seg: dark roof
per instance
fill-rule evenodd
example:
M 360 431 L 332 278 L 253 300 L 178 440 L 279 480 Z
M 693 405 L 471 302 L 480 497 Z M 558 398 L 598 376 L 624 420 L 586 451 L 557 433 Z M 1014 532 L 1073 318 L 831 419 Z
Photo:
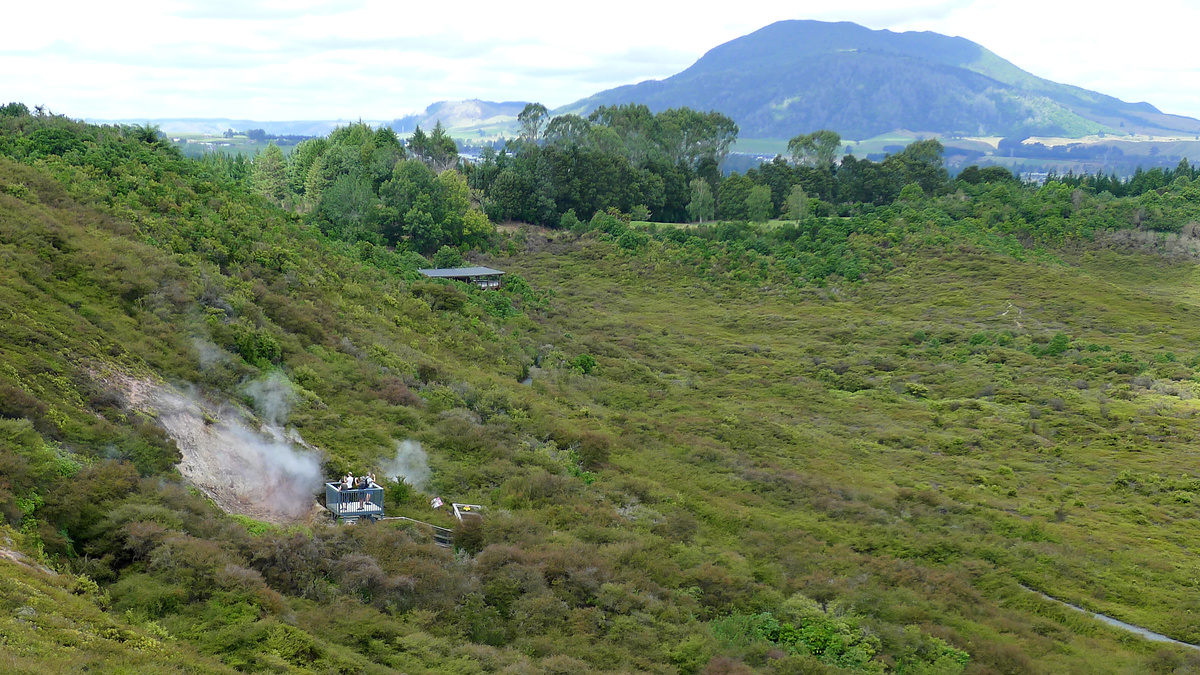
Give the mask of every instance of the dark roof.
M 446 268 L 444 269 L 420 269 L 419 272 L 427 277 L 440 278 L 455 278 L 498 275 L 502 275 L 506 272 L 485 267 L 477 267 Z

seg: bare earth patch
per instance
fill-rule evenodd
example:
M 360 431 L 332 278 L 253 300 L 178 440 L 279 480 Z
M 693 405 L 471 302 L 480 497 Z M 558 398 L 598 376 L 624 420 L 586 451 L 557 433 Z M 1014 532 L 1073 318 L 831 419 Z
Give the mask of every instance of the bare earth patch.
M 190 395 L 168 385 L 117 373 L 105 375 L 102 380 L 122 393 L 131 408 L 152 416 L 174 440 L 183 456 L 178 469 L 187 481 L 199 489 L 225 511 L 277 524 L 292 523 L 309 515 L 322 482 L 320 468 L 322 452 L 306 443 L 292 430 L 285 431 L 277 427 L 251 425 L 246 414 L 237 408 L 213 405 L 197 395 Z

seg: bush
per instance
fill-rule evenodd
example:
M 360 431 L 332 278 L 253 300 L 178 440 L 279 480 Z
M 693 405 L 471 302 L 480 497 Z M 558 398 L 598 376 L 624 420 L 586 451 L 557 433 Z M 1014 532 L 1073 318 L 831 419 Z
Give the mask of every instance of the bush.
M 435 268 L 456 268 L 462 266 L 464 262 L 462 255 L 458 250 L 447 245 L 443 245 L 436 253 L 433 258 L 432 263 Z
M 407 385 L 398 378 L 394 377 L 388 377 L 384 382 L 378 391 L 379 397 L 391 405 L 398 406 L 420 407 L 424 401 L 416 394 L 409 389 Z
M 569 364 L 571 369 L 576 372 L 585 375 L 590 375 L 595 369 L 597 365 L 595 358 L 588 354 L 584 353 L 577 356 Z
M 560 227 L 575 232 L 581 232 L 585 230 L 585 225 L 578 217 L 574 209 L 572 208 L 562 215 L 560 219 Z
M 466 293 L 448 284 L 429 281 L 417 283 L 412 286 L 412 293 L 429 303 L 431 309 L 438 311 L 444 310 L 456 312 L 461 310 L 465 305 L 467 298 Z
M 257 365 L 278 364 L 282 356 L 282 347 L 276 338 L 267 330 L 244 327 L 237 332 L 235 339 L 236 350 L 246 362 Z

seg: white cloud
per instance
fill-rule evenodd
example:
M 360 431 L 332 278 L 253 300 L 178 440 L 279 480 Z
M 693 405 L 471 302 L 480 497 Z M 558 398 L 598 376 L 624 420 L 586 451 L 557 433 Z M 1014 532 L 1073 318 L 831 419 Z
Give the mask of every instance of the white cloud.
M 677 73 L 714 46 L 782 19 L 850 20 L 878 29 L 935 31 L 970 38 L 1037 75 L 1133 100 L 1146 100 L 1169 112 L 1200 116 L 1200 71 L 1189 56 L 1190 27 L 1200 23 L 1200 9 L 1183 0 L 1157 0 L 1137 6 L 1091 3 L 1085 11 L 1074 4 L 1027 0 L 910 0 L 899 10 L 894 0 L 830 3 L 825 0 L 744 0 L 736 4 L 704 0 L 686 5 L 642 0 L 611 0 L 601 5 L 564 3 L 517 6 L 477 1 L 410 4 L 384 0 L 135 0 L 104 4 L 74 0 L 52 5 L 24 3 L 5 9 L 8 25 L 53 26 L 52 30 L 9 31 L 0 47 L 0 72 L 6 73 L 0 98 L 47 105 L 56 112 L 96 118 L 221 117 L 264 119 L 391 119 L 441 99 L 538 100 L 555 107 L 606 88 Z

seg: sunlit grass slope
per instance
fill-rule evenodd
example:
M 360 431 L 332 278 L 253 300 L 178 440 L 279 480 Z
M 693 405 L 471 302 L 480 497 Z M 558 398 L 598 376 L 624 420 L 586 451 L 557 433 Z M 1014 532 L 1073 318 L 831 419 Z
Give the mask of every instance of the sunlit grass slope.
M 975 207 L 1054 198 L 1055 188 L 992 187 L 898 204 L 855 219 L 810 216 L 801 229 L 787 226 L 627 230 L 616 218 L 589 233 L 516 231 L 471 260 L 509 271 L 500 293 L 420 279 L 421 258 L 363 242 L 345 243 L 136 131 L 23 117 L 5 122 L 4 147 L 54 149 L 0 160 L 0 514 L 20 534 L 11 545 L 60 576 L 0 561 L 6 616 L 0 648 L 15 670 L 43 657 L 51 670 L 104 661 L 137 672 L 144 648 L 166 649 L 163 661 L 210 671 L 387 673 L 796 672 L 923 673 L 1189 672 L 1188 651 L 1143 642 L 1042 599 L 1026 586 L 1190 642 L 1200 640 L 1195 614 L 1197 480 L 1194 465 L 1197 282 L 1193 263 L 1107 247 L 1089 210 L 1070 211 L 1059 228 L 1001 230 L 1006 220 L 960 215 Z M 173 471 L 179 453 L 151 416 L 131 409 L 97 374 L 116 371 L 172 383 L 213 399 L 252 405 L 245 386 L 269 374 L 286 375 L 296 394 L 288 425 L 325 452 L 328 476 L 390 460 L 402 440 L 422 442 L 433 473 L 425 491 L 391 489 L 393 512 L 429 520 L 432 495 L 484 505 L 483 526 L 458 528 L 453 552 L 408 525 L 274 527 L 222 514 Z M 125 638 L 66 653 L 60 628 L 86 619 Z M 1135 205 L 1120 200 L 1102 212 L 1115 224 Z M 1182 208 L 1173 202 L 1154 222 L 1174 220 Z
M 534 384 L 622 435 L 623 450 L 613 462 L 621 472 L 650 479 L 703 522 L 694 560 L 732 566 L 779 585 L 857 598 L 854 605 L 893 619 L 954 624 L 967 635 L 1011 634 L 1031 659 L 1067 669 L 1105 669 L 1115 663 L 1078 665 L 1101 630 L 1041 601 L 1020 584 L 1185 640 L 1200 641 L 1195 591 L 1198 490 L 1195 442 L 1197 332 L 1194 263 L 1169 264 L 1149 255 L 1093 250 L 1062 264 L 1023 263 L 958 244 L 902 256 L 897 270 L 871 283 L 822 288 L 710 283 L 652 250 L 634 257 L 599 241 L 495 261 L 558 293 L 558 312 L 547 327 L 597 354 L 602 383 Z

